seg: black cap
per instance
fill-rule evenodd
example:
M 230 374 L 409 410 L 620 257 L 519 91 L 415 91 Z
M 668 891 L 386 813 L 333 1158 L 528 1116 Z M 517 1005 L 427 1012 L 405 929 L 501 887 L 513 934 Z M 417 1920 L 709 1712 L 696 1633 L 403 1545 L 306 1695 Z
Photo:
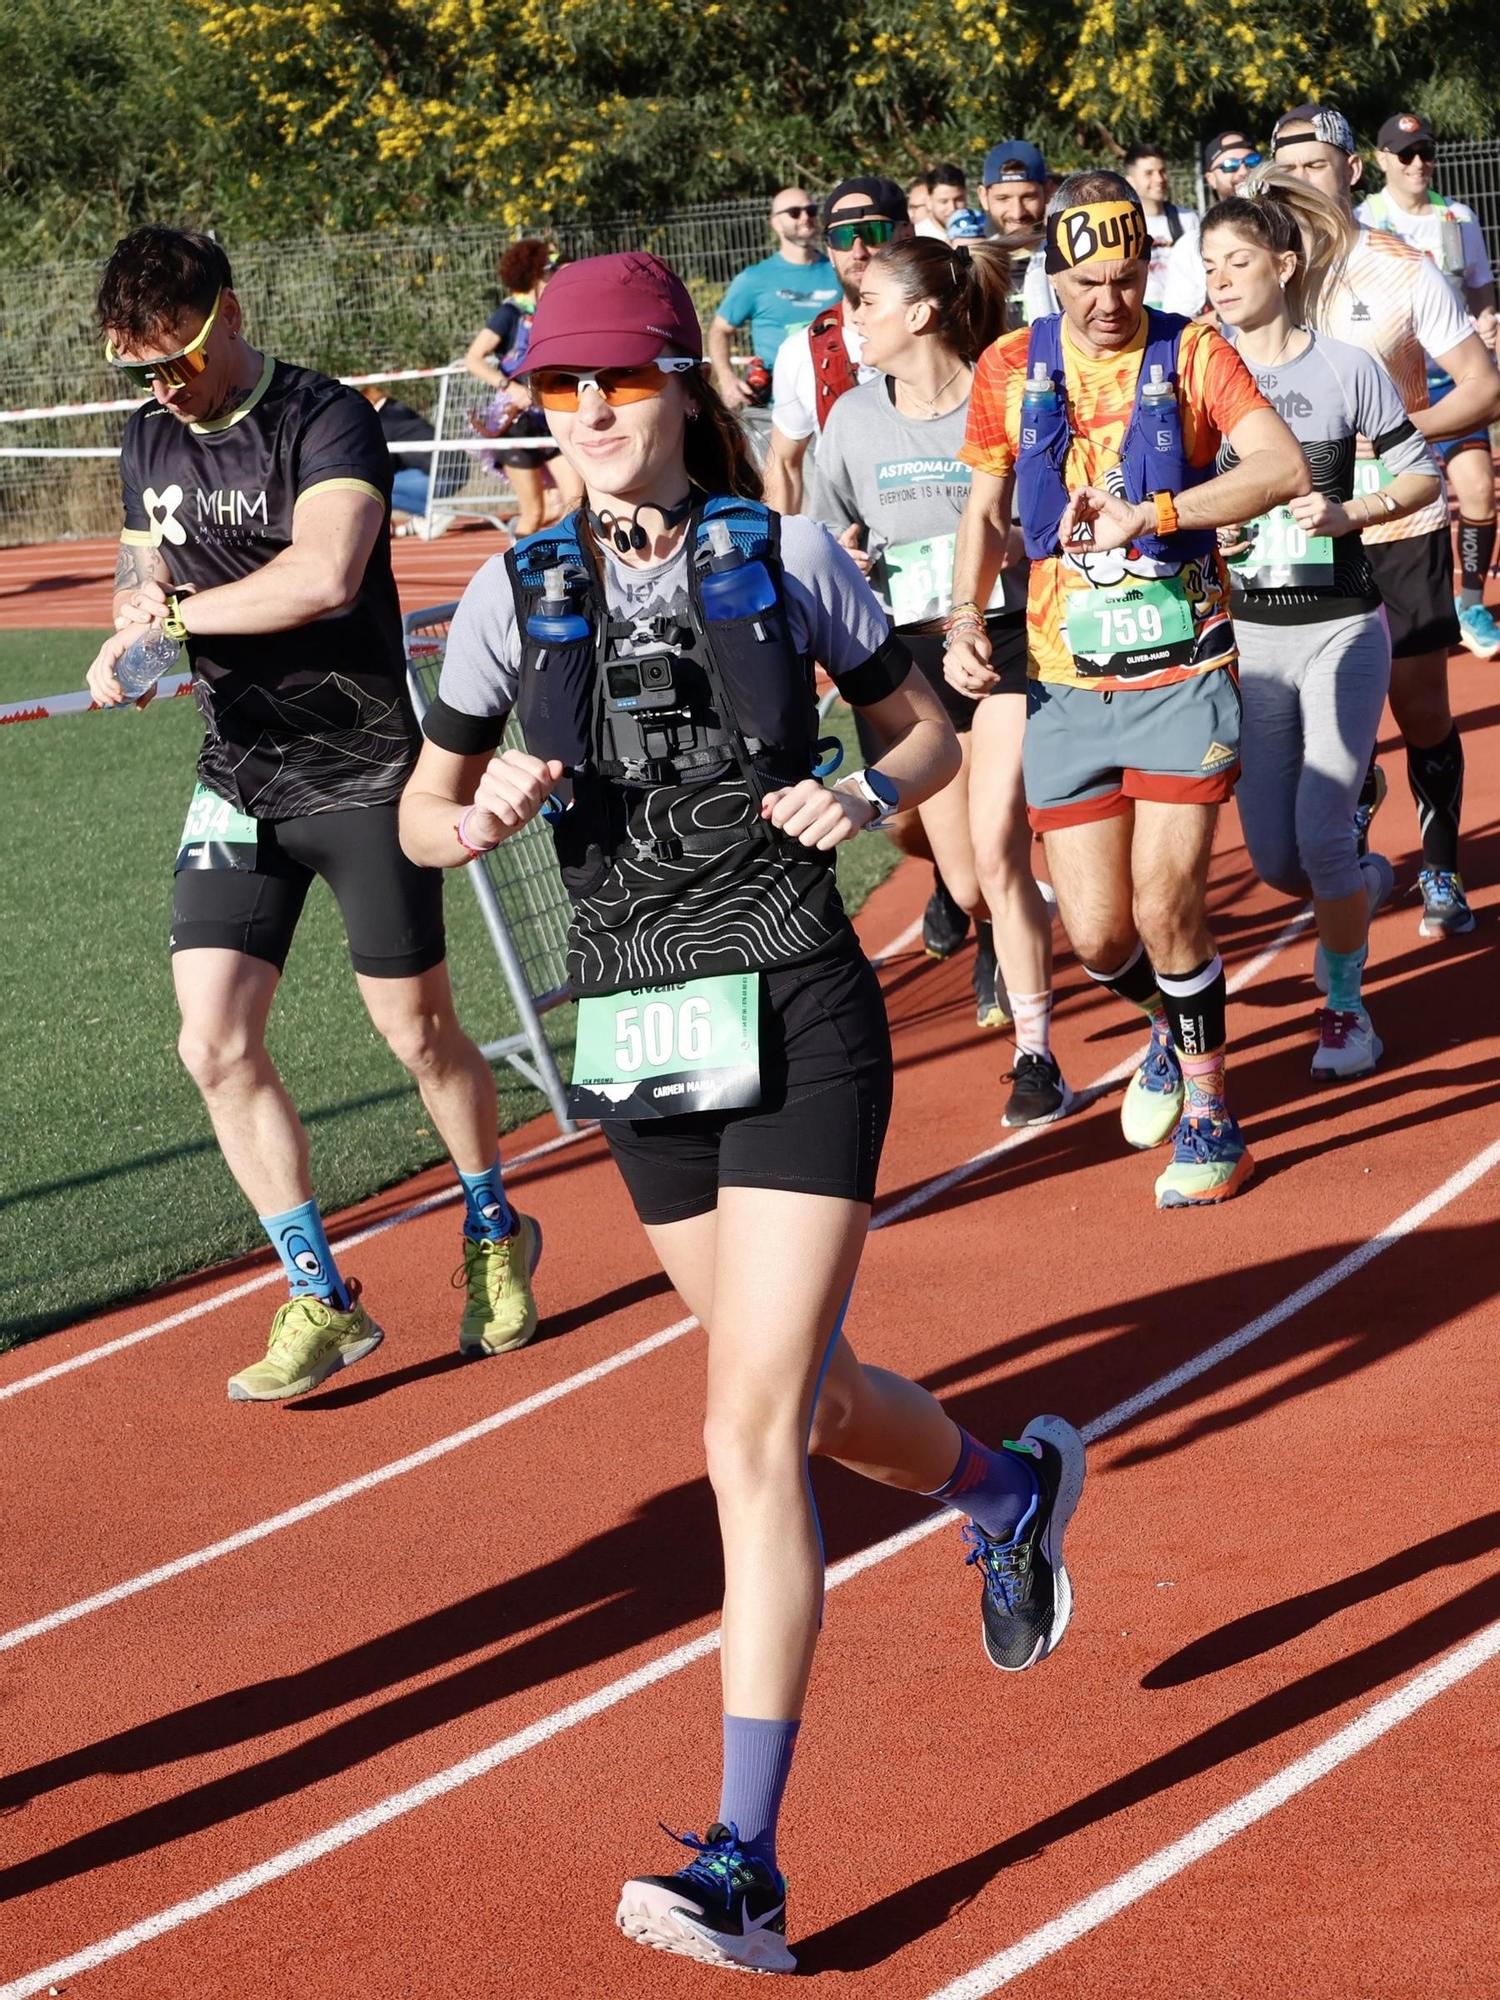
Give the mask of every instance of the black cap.
M 1379 129 L 1376 139 L 1376 149 L 1391 153 L 1398 153 L 1408 147 L 1421 143 L 1437 146 L 1436 136 L 1425 119 L 1413 112 L 1400 112 L 1386 119 Z
M 1203 148 L 1203 167 L 1205 172 L 1212 170 L 1219 155 L 1236 146 L 1242 147 L 1246 150 L 1255 150 L 1254 146 L 1247 134 L 1237 128 L 1227 128 L 1205 141 Z
M 833 207 L 849 195 L 861 194 L 866 197 L 868 206 L 865 210 L 852 209 L 837 219 L 842 220 L 857 220 L 864 214 L 882 217 L 897 223 L 905 223 L 910 219 L 905 192 L 893 181 L 879 176 L 855 176 L 840 181 L 826 198 L 824 206 L 824 227 L 833 220 Z

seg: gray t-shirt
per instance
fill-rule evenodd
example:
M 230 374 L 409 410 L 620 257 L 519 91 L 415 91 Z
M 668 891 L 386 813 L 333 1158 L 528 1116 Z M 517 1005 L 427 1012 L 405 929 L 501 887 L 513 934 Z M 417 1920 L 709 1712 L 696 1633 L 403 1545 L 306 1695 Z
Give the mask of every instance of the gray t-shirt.
M 834 680 L 862 665 L 886 641 L 891 624 L 852 560 L 821 524 L 800 516 L 787 516 L 781 523 L 781 556 L 791 634 L 799 652 L 823 665 Z M 451 623 L 438 694 L 448 707 L 470 716 L 505 717 L 515 702 L 522 650 L 508 571 L 502 556 L 488 560 L 470 581 Z M 627 566 L 607 545 L 603 549 L 606 592 L 611 616 L 623 619 L 656 618 L 686 610 L 688 602 L 687 540 L 667 562 L 649 567 Z
M 1407 471 L 1437 473 L 1438 467 L 1424 436 L 1416 429 L 1391 378 L 1373 354 L 1317 332 L 1302 353 L 1269 367 L 1242 355 L 1260 391 L 1292 431 L 1306 454 L 1316 490 L 1341 503 L 1354 496 L 1357 440 L 1369 439 L 1390 478 Z M 1245 562 L 1228 565 L 1236 618 L 1295 624 L 1341 616 L 1379 604 L 1379 594 L 1358 533 L 1332 539 L 1331 562 L 1305 571 L 1304 581 L 1289 564 L 1302 553 L 1273 516 L 1257 533 L 1256 548 Z M 1232 448 L 1224 444 L 1217 459 L 1220 471 L 1238 462 Z
M 956 456 L 965 434 L 969 400 L 941 416 L 926 419 L 907 416 L 895 408 L 892 380 L 883 377 L 844 394 L 830 411 L 819 448 L 816 505 L 820 517 L 838 531 L 857 523 L 866 530 L 865 547 L 872 556 L 871 581 L 902 630 L 933 629 L 950 608 L 953 544 L 969 492 L 971 472 Z M 1021 616 L 1027 603 L 1025 566 L 1003 572 L 992 595 L 991 608 Z

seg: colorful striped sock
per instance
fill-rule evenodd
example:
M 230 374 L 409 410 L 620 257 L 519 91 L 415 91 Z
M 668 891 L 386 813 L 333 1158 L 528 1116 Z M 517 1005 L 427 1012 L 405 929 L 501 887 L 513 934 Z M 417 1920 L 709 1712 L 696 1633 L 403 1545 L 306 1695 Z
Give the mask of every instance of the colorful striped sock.
M 1018 1054 L 1030 1052 L 1045 1058 L 1050 1057 L 1050 1023 L 1053 1006 L 1053 994 L 1049 991 L 1037 994 L 1009 993 L 1009 1002 L 1012 1015 L 1015 1043 Z

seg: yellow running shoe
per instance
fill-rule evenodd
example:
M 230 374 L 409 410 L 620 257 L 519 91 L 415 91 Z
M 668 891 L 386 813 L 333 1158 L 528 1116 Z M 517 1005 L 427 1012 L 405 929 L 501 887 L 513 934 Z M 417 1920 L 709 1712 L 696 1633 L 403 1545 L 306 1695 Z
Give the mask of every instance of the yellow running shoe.
M 361 1303 L 358 1281 L 349 1281 L 350 1310 L 342 1313 L 320 1298 L 305 1296 L 288 1300 L 275 1312 L 266 1357 L 229 1379 L 228 1400 L 281 1400 L 307 1393 L 335 1371 L 361 1360 L 382 1343 L 383 1332 Z
M 496 1240 L 464 1240 L 464 1263 L 453 1279 L 454 1288 L 465 1287 L 467 1298 L 459 1329 L 459 1349 L 464 1355 L 494 1355 L 523 1347 L 537 1332 L 538 1312 L 530 1281 L 542 1253 L 542 1232 L 534 1219 L 518 1213 L 516 1230 L 509 1237 Z
M 1185 1103 L 1185 1084 L 1177 1054 L 1169 1038 L 1153 1027 L 1149 1051 L 1127 1086 L 1121 1109 L 1122 1130 L 1127 1143 L 1138 1150 L 1150 1149 L 1165 1143 L 1176 1131 Z

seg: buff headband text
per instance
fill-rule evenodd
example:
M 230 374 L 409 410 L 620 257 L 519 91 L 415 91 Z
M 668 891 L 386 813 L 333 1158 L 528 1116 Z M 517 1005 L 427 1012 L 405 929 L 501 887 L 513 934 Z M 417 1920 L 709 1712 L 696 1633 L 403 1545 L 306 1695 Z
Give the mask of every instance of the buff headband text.
M 1148 250 L 1147 232 L 1141 210 L 1131 202 L 1115 201 L 1076 206 L 1059 211 L 1047 220 L 1045 269 L 1049 276 L 1094 261 L 1133 261 L 1146 257 Z

